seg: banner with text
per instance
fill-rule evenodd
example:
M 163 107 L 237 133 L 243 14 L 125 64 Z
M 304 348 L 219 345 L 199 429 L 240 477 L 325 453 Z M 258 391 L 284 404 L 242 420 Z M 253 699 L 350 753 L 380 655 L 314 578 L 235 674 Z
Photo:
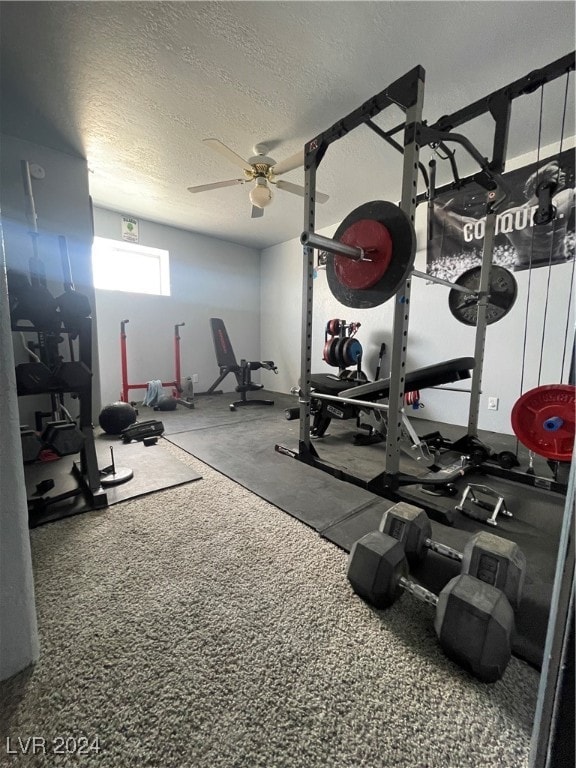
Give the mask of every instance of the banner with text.
M 493 263 L 514 271 L 559 264 L 574 260 L 575 248 L 575 182 L 574 151 L 571 150 L 503 175 L 510 193 L 497 215 Z M 444 193 L 436 198 L 432 215 L 432 237 L 428 240 L 427 259 L 427 272 L 432 275 L 453 281 L 465 271 L 481 264 L 484 235 L 487 191 L 473 182 L 461 190 Z M 549 185 L 554 216 L 548 223 L 536 224 L 535 217 L 539 202 L 536 189 L 543 184 Z

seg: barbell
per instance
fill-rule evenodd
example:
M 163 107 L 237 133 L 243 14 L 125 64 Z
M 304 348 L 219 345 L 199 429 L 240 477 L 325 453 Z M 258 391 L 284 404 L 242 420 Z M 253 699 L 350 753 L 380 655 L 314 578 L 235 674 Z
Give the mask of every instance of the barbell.
M 394 296 L 409 277 L 413 276 L 451 288 L 449 303 L 450 310 L 456 319 L 467 325 L 475 325 L 479 300 L 484 296 L 479 290 L 481 269 L 476 267 L 463 273 L 454 283 L 413 269 L 416 250 L 416 235 L 411 218 L 398 206 L 390 202 L 377 200 L 363 204 L 348 214 L 337 229 L 333 239 L 311 232 L 303 232 L 300 238 L 302 245 L 323 251 L 326 258 L 326 269 L 328 285 L 335 298 L 344 305 L 355 308 L 372 308 L 380 305 Z M 486 323 L 491 324 L 503 318 L 513 306 L 517 293 L 516 281 L 512 273 L 502 267 L 492 264 L 487 299 Z

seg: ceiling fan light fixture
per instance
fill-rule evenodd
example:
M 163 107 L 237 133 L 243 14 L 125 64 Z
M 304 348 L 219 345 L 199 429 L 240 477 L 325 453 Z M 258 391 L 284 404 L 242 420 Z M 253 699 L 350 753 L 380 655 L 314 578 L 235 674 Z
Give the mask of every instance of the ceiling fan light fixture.
M 270 189 L 267 185 L 265 178 L 257 178 L 255 187 L 250 192 L 249 197 L 252 204 L 257 207 L 263 209 L 271 203 L 272 199 L 272 194 Z

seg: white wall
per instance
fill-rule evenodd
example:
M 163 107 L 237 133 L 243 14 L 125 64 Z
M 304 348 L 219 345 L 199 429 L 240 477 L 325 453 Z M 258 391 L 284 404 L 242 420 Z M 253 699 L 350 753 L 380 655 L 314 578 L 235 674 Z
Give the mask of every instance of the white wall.
M 573 263 L 515 273 L 518 286 L 516 303 L 508 315 L 487 329 L 479 424 L 479 428 L 511 434 L 510 413 L 520 394 L 537 385 L 565 382 L 571 357 L 574 329 L 574 291 L 572 287 Z M 303 260 L 302 247 L 297 239 L 267 249 L 262 253 L 261 322 L 262 344 L 272 345 L 278 340 L 280 365 L 277 390 L 287 392 L 298 383 L 300 375 L 300 328 L 302 320 L 302 288 Z M 474 329 L 457 322 L 448 309 L 448 289 L 413 277 L 412 286 L 407 361 L 408 370 L 462 356 L 474 356 Z M 354 309 L 343 306 L 331 295 L 324 270 L 319 270 L 314 285 L 312 368 L 314 372 L 335 371 L 322 361 L 325 323 L 334 317 L 363 324 L 357 336 L 365 350 L 363 368 L 369 377 L 373 377 L 381 341 L 391 344 L 393 299 L 373 309 Z M 421 394 L 425 408 L 410 415 L 465 426 L 468 420 L 469 395 L 429 389 Z M 426 207 L 422 205 L 417 209 L 416 228 L 418 247 L 414 268 L 421 271 L 426 270 Z M 536 153 L 520 157 L 508 163 L 507 171 L 537 160 Z M 499 397 L 499 411 L 487 411 L 487 396 Z M 541 150 L 541 159 L 555 152 L 556 146 Z M 321 230 L 321 234 L 332 236 L 338 224 Z M 382 375 L 387 375 L 390 357 L 388 353 L 383 363 Z M 564 373 L 562 369 L 566 327 L 568 331 Z M 573 147 L 575 141 L 565 142 L 562 149 Z M 468 387 L 465 382 L 453 386 Z
M 30 543 L 28 531 L 28 515 L 20 436 L 11 327 L 8 303 L 5 254 L 2 227 L 0 222 L 0 383 L 2 394 L 0 401 L 0 422 L 2 426 L 2 439 L 0 443 L 0 561 L 0 680 L 7 679 L 38 659 L 39 649 Z
M 167 382 L 174 380 L 174 324 L 182 322 L 186 324 L 181 330 L 181 371 L 183 377 L 198 373 L 199 381 L 194 386 L 196 392 L 206 391 L 219 375 L 209 323 L 210 317 L 220 317 L 224 320 L 237 359 L 259 360 L 261 352 L 260 325 L 260 252 L 254 249 L 156 223 L 139 219 L 139 241 L 141 245 L 169 250 L 171 296 L 155 296 L 123 292 L 96 290 L 96 301 L 99 328 L 102 405 L 119 400 L 121 384 L 120 322 L 126 319 L 128 373 L 129 383 L 143 383 L 157 379 Z M 131 212 L 120 213 L 96 207 L 94 211 L 95 235 L 121 241 L 121 217 Z M 231 392 L 237 384 L 235 378 L 229 375 L 218 388 Z M 263 370 L 260 381 L 269 386 L 275 385 L 275 375 Z M 262 350 L 263 359 L 273 359 L 273 346 L 264 344 Z M 142 400 L 145 390 L 133 390 L 128 394 L 131 400 Z

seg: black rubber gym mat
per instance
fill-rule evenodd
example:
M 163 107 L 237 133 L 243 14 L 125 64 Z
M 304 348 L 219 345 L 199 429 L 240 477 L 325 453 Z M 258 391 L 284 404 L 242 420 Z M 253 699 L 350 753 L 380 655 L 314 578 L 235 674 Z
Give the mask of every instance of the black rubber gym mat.
M 95 434 L 95 446 L 99 470 L 106 469 L 111 463 L 110 447 L 113 447 L 114 461 L 117 468 L 128 467 L 134 471 L 133 479 L 121 484 L 105 488 L 108 506 L 116 503 L 170 487 L 199 480 L 201 476 L 162 447 L 162 442 L 149 447 L 144 446 L 142 442 L 123 443 L 121 439 L 103 434 Z M 71 472 L 73 463 L 78 460 L 78 455 L 64 457 L 56 461 L 36 463 L 25 467 L 25 475 L 28 499 L 34 499 L 37 485 L 43 481 L 54 480 L 55 485 L 53 489 L 46 492 L 45 496 L 52 498 L 73 490 L 79 486 Z M 84 497 L 80 495 L 70 499 L 47 505 L 44 511 L 30 514 L 30 528 L 91 510 Z
M 157 411 L 146 406 L 138 405 L 138 421 L 144 421 L 148 419 L 157 419 L 164 424 L 164 436 L 172 435 L 193 430 L 219 426 L 226 427 L 251 421 L 265 421 L 271 418 L 278 419 L 278 413 L 283 414 L 282 408 L 292 406 L 297 403 L 296 399 L 287 395 L 280 395 L 262 390 L 248 395 L 249 400 L 252 396 L 270 398 L 275 401 L 274 406 L 245 405 L 232 412 L 229 405 L 240 396 L 235 392 L 219 395 L 208 395 L 204 397 L 196 397 L 194 407 L 189 409 L 178 406 L 175 411 Z
M 168 435 L 167 439 L 294 517 L 319 531 L 354 513 L 377 498 L 369 492 L 338 480 L 303 463 L 279 454 L 273 449 L 282 432 L 290 430 L 292 434 L 288 442 L 297 447 L 295 433 L 298 428 L 298 422 L 288 422 L 276 413 L 276 420 L 241 421 L 193 431 Z

